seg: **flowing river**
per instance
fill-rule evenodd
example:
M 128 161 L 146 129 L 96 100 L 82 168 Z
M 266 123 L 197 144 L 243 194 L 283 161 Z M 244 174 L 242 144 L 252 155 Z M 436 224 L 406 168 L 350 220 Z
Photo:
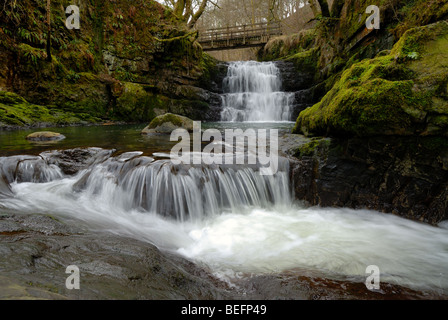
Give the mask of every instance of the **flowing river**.
M 217 276 L 232 284 L 236 279 L 256 274 L 287 272 L 306 270 L 328 278 L 364 282 L 366 278 L 366 267 L 374 265 L 379 268 L 382 281 L 420 290 L 430 290 L 445 294 L 448 289 L 448 226 L 444 221 L 437 227 L 374 211 L 312 207 L 308 207 L 294 199 L 292 183 L 289 178 L 289 161 L 280 158 L 278 172 L 272 176 L 261 176 L 257 165 L 175 165 L 167 158 L 169 150 L 176 143 L 163 136 L 144 137 L 140 135 L 141 126 L 111 126 L 57 129 L 68 138 L 53 144 L 30 143 L 25 140 L 26 131 L 0 132 L 0 210 L 48 214 L 68 220 L 81 221 L 89 228 L 106 231 L 151 242 L 163 250 L 178 254 L 208 268 Z M 274 106 L 289 99 L 281 96 L 274 90 L 265 90 L 266 94 L 250 94 L 237 96 L 241 87 L 231 83 L 232 90 L 223 96 L 228 101 L 223 111 L 223 120 L 288 121 L 287 102 L 281 105 L 281 112 L 267 112 Z M 204 124 L 206 128 L 275 128 L 290 130 L 291 122 L 222 122 Z M 57 151 L 76 147 L 87 148 L 82 155 L 67 161 L 67 152 Z M 256 114 L 253 119 L 250 109 L 254 100 L 262 101 L 264 118 Z M 233 66 L 252 76 L 255 63 L 237 63 Z M 250 100 L 232 110 L 230 99 Z M 247 88 L 260 88 L 267 84 L 257 78 L 256 84 L 247 85 Z M 260 65 L 267 75 L 275 74 L 271 65 Z M 270 83 L 277 83 L 277 79 L 266 76 Z M 231 76 L 237 71 L 229 70 Z

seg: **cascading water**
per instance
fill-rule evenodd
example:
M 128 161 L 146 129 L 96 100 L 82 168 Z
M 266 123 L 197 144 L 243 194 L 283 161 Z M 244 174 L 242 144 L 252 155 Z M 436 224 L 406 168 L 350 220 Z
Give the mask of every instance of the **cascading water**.
M 222 101 L 223 109 L 221 113 L 221 120 L 234 122 L 251 121 L 290 121 L 291 106 L 294 101 L 294 93 L 281 92 L 281 83 L 280 72 L 273 62 L 238 61 L 229 63 L 227 75 L 223 81 L 223 90 Z
M 87 168 L 79 172 L 70 182 L 73 192 L 92 198 L 97 198 L 101 202 L 110 203 L 124 211 L 138 210 L 172 218 L 178 221 L 197 221 L 226 211 L 236 212 L 248 206 L 265 207 L 282 203 L 290 206 L 292 202 L 288 176 L 288 161 L 280 158 L 278 172 L 274 175 L 259 175 L 257 166 L 223 165 L 219 167 L 204 165 L 175 165 L 168 159 L 155 160 L 138 152 L 125 153 L 117 157 L 102 158 L 109 152 L 93 153 L 100 161 L 91 161 Z M 36 184 L 62 180 L 67 177 L 58 166 L 57 158 L 47 152 L 39 156 L 15 156 L 7 158 L 0 158 L 0 177 L 5 177 L 6 181 L 0 178 L 4 185 L 32 182 Z
M 151 242 L 162 249 L 179 254 L 206 265 L 218 276 L 231 281 L 243 274 L 280 272 L 288 270 L 309 270 L 330 278 L 365 281 L 366 266 L 377 265 L 381 272 L 381 281 L 394 283 L 418 289 L 428 289 L 440 292 L 448 288 L 446 269 L 448 262 L 448 228 L 444 225 L 434 227 L 382 213 L 364 210 L 308 208 L 292 201 L 287 162 L 279 161 L 279 171 L 273 176 L 259 176 L 257 167 L 243 166 L 174 165 L 167 159 L 156 159 L 133 152 L 114 157 L 111 151 L 93 149 L 79 162 L 65 163 L 66 155 L 48 151 L 38 156 L 8 157 L 0 158 L 0 208 L 32 214 L 37 213 L 51 214 L 57 217 L 84 220 L 88 226 Z M 77 168 L 77 172 L 67 173 L 68 168 Z

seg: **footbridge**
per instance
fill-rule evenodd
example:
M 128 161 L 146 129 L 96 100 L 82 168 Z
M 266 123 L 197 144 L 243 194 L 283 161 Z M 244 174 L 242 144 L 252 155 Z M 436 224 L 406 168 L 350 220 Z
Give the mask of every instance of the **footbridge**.
M 230 27 L 211 29 L 201 32 L 198 39 L 204 51 L 226 50 L 259 46 L 266 44 L 271 37 L 281 35 L 282 31 L 281 24 L 276 22 L 272 23 L 259 23 L 251 25 L 245 25 Z

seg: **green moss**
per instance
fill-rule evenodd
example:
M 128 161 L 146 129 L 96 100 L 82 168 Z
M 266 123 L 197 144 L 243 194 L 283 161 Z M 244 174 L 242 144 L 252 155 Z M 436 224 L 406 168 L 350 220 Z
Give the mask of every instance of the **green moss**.
M 443 137 L 425 137 L 427 138 L 422 138 L 418 141 L 419 145 L 420 145 L 425 149 L 432 152 L 438 152 L 440 153 L 444 151 L 448 151 L 448 139 Z
M 393 27 L 391 31 L 397 39 L 404 35 L 407 30 L 420 26 L 427 25 L 446 18 L 448 11 L 448 2 L 441 0 L 410 0 L 408 1 L 402 1 L 403 6 L 399 8 L 395 8 L 395 15 L 399 18 L 399 23 Z
M 258 60 L 263 61 L 268 61 L 284 59 L 292 56 L 298 53 L 310 50 L 315 43 L 316 37 L 316 29 L 305 29 L 298 33 L 286 36 L 276 37 L 270 40 L 263 49 L 259 51 L 258 56 Z
M 444 51 L 447 46 L 447 39 L 445 31 L 448 26 L 447 22 L 440 22 L 439 25 L 424 27 L 408 32 L 393 49 L 390 55 L 383 55 L 356 63 L 342 74 L 340 79 L 319 103 L 301 112 L 296 122 L 293 132 L 309 135 L 327 135 L 325 134 L 366 136 L 381 135 L 419 135 L 446 134 L 448 107 L 446 96 L 446 88 L 448 80 L 448 55 Z M 421 56 L 419 60 L 404 60 L 399 58 L 408 48 L 418 51 Z M 413 44 L 419 43 L 418 48 Z M 438 102 L 436 107 L 434 101 Z
M 285 58 L 286 61 L 292 61 L 296 70 L 300 72 L 304 72 L 317 73 L 318 69 L 317 65 L 319 58 L 319 48 L 312 48 L 312 49 L 305 51 L 297 53 L 291 56 Z
M 174 125 L 178 127 L 192 127 L 192 120 L 188 118 L 174 114 L 170 113 L 166 113 L 166 114 L 158 116 L 151 121 L 148 127 L 148 129 L 153 129 L 163 124 L 163 123 L 170 122 Z
M 29 126 L 39 124 L 44 125 L 42 124 L 48 125 L 52 124 L 56 125 L 71 124 L 79 123 L 83 121 L 93 123 L 98 121 L 99 119 L 95 118 L 88 114 L 77 114 L 70 112 L 65 112 L 53 107 L 46 107 L 29 103 L 22 97 L 14 93 L 2 91 L 0 91 L 0 123 L 4 126 Z
M 317 138 L 313 138 L 311 141 L 300 146 L 296 149 L 294 153 L 294 157 L 298 158 L 307 157 L 311 157 L 318 154 L 319 153 L 330 146 L 330 139 Z
M 214 58 L 205 52 L 201 54 L 200 64 L 202 75 L 200 80 L 203 85 L 207 86 L 216 75 L 219 71 L 217 67 L 218 61 Z
M 167 110 L 169 106 L 170 100 L 162 95 L 155 94 L 151 92 L 152 88 L 151 86 L 147 87 L 135 83 L 125 82 L 122 94 L 117 99 L 117 104 L 114 112 L 114 116 L 127 121 L 144 122 L 152 120 L 156 115 L 154 109 L 158 109 Z
M 426 26 L 408 30 L 400 39 L 391 51 L 391 55 L 396 59 L 403 61 L 410 60 L 416 60 L 420 57 L 424 56 L 425 52 L 432 51 L 431 48 L 427 47 L 428 42 L 435 40 L 436 44 L 431 44 L 440 47 L 440 50 L 446 50 L 446 40 L 448 32 L 448 23 L 444 22 L 440 22 Z

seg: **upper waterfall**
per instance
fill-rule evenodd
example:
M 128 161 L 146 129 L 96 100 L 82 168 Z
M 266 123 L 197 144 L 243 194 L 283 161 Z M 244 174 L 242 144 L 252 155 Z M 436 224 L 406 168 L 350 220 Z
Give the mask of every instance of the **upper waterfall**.
M 239 61 L 229 63 L 227 75 L 223 81 L 223 90 L 222 101 L 223 109 L 221 113 L 221 121 L 290 121 L 291 105 L 294 101 L 294 93 L 281 92 L 282 87 L 281 82 L 280 71 L 273 62 Z

